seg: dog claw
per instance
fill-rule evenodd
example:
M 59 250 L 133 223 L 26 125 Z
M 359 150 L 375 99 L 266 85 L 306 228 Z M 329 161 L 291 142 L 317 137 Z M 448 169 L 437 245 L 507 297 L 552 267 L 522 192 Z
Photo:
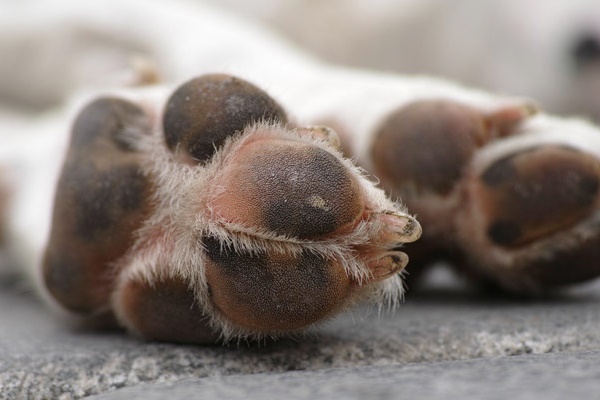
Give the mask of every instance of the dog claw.
M 397 251 L 392 251 L 381 254 L 377 259 L 368 262 L 368 267 L 371 273 L 371 277 L 372 281 L 378 281 L 386 279 L 401 272 L 406 266 L 408 264 L 409 258 L 405 253 Z
M 390 232 L 386 238 L 385 242 L 393 243 L 397 245 L 405 243 L 410 243 L 420 239 L 422 232 L 422 228 L 418 221 L 413 217 L 407 214 L 395 210 L 393 211 L 387 211 L 383 213 L 382 218 L 383 223 L 386 224 Z

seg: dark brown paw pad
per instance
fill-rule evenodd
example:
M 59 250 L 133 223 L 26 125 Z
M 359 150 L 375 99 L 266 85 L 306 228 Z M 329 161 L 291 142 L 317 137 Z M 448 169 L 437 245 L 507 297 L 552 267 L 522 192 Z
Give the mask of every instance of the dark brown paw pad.
M 326 317 L 339 309 L 349 297 L 354 286 L 340 263 L 309 252 L 303 252 L 297 255 L 237 252 L 214 238 L 208 237 L 202 240 L 207 254 L 206 275 L 212 302 L 219 311 L 238 326 L 258 332 L 288 332 L 298 330 Z
M 570 148 L 549 146 L 520 151 L 498 160 L 486 169 L 480 177 L 479 189 L 477 193 L 486 225 L 487 236 L 494 244 L 505 247 L 518 247 L 569 228 L 583 219 L 597 208 L 600 185 L 600 162 L 592 156 Z
M 227 75 L 213 74 L 195 78 L 179 87 L 167 101 L 163 122 L 163 128 L 167 145 L 173 151 L 182 159 L 194 163 L 206 163 L 224 143 L 227 138 L 239 133 L 250 124 L 262 121 L 286 123 L 287 117 L 282 108 L 262 90 L 243 80 Z
M 597 244 L 600 237 L 598 207 L 600 199 L 600 161 L 592 155 L 574 148 L 553 144 L 547 144 L 542 146 L 525 148 L 497 159 L 481 171 L 467 188 L 468 199 L 459 215 L 470 215 L 470 217 L 459 217 L 456 226 L 466 261 L 465 266 L 473 276 L 490 280 L 510 291 L 534 294 L 557 287 L 590 279 L 600 274 L 600 251 Z
M 124 254 L 133 243 L 133 233 L 141 224 L 148 211 L 151 184 L 139 169 L 139 156 L 127 139 L 128 130 L 135 129 L 140 131 L 149 130 L 149 122 L 144 112 L 137 106 L 124 100 L 115 98 L 101 98 L 87 105 L 77 117 L 72 130 L 71 145 L 56 190 L 51 232 L 43 263 L 43 272 L 45 283 L 51 294 L 65 307 L 73 311 L 86 312 L 106 307 L 112 282 L 112 272 L 107 266 Z
M 375 134 L 371 155 L 375 175 L 382 179 L 384 186 L 397 194 L 402 194 L 408 188 L 422 192 L 443 195 L 447 194 L 463 176 L 464 171 L 477 150 L 492 140 L 512 133 L 520 122 L 536 111 L 527 104 L 502 107 L 492 112 L 484 112 L 451 100 L 423 100 L 411 103 L 393 112 L 383 122 Z
M 372 157 L 376 175 L 382 179 L 387 186 L 398 188 L 408 185 L 444 194 L 449 191 L 461 176 L 465 165 L 479 146 L 486 141 L 486 126 L 482 115 L 470 108 L 451 101 L 423 101 L 412 103 L 396 111 L 385 120 L 379 129 L 372 150 Z
M 119 285 L 115 299 L 117 313 L 121 321 L 125 321 L 128 328 L 145 339 L 181 343 L 213 343 L 217 341 L 220 334 L 210 327 L 208 317 L 198 304 L 193 291 L 182 278 L 164 278 L 154 280 L 150 285 L 146 280 L 136 279 L 131 279 Z

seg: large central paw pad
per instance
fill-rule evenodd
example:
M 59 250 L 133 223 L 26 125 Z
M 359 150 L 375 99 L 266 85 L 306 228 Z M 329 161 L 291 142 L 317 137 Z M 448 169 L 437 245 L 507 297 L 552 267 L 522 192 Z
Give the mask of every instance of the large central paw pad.
M 71 145 L 57 190 L 52 231 L 44 263 L 44 279 L 51 295 L 67 309 L 87 315 L 111 313 L 131 331 L 151 339 L 187 342 L 213 342 L 220 337 L 225 339 L 284 334 L 301 330 L 330 316 L 363 298 L 386 302 L 402 295 L 399 273 L 409 260 L 399 249 L 402 244 L 416 240 L 420 234 L 420 224 L 388 198 L 336 150 L 339 143 L 333 131 L 319 127 L 299 128 L 290 123 L 283 109 L 262 90 L 240 79 L 223 75 L 206 75 L 183 84 L 164 103 L 161 121 L 152 120 L 161 111 L 118 98 L 103 98 L 91 103 L 81 113 L 74 126 Z
M 216 214 L 228 221 L 301 239 L 317 238 L 350 227 L 362 216 L 364 201 L 359 182 L 349 169 L 328 151 L 312 144 L 300 141 L 271 139 L 273 140 L 258 140 L 247 145 L 231 159 L 231 163 L 219 173 L 217 179 L 222 186 L 222 193 L 215 198 L 212 204 Z

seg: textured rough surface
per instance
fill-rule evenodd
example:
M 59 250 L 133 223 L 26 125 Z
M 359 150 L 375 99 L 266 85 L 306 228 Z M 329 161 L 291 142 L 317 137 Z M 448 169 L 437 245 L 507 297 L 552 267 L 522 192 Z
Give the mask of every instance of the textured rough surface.
M 600 388 L 596 366 L 600 360 L 600 283 L 596 282 L 563 295 L 542 300 L 504 299 L 486 296 L 445 284 L 409 299 L 396 313 L 378 316 L 376 311 L 362 310 L 330 321 L 309 337 L 251 346 L 245 344 L 207 347 L 144 342 L 119 332 L 99 332 L 67 322 L 49 311 L 35 300 L 16 278 L 0 275 L 0 399 L 75 399 L 93 395 L 105 395 L 101 399 L 169 397 L 174 400 L 188 398 L 191 393 L 205 394 L 204 398 L 272 398 L 284 394 L 293 398 L 316 396 L 321 398 L 348 397 L 371 394 L 376 398 L 416 395 L 439 397 L 449 393 L 455 398 L 483 391 L 491 399 L 507 393 L 516 398 L 531 398 L 537 389 L 550 398 L 590 398 L 584 394 Z M 448 392 L 456 381 L 455 393 Z
M 554 399 L 593 398 L 598 391 L 600 351 L 590 352 L 528 356 L 389 366 L 380 366 L 327 369 L 319 371 L 220 377 L 214 377 L 198 380 L 185 380 L 170 384 L 150 384 L 116 391 L 111 393 L 89 398 L 97 400 L 157 400 L 167 398 L 185 399 L 196 398 L 232 400 L 253 398 L 262 400 L 297 399 L 372 399 L 376 400 L 393 399 L 480 399 L 484 400 L 527 399 Z

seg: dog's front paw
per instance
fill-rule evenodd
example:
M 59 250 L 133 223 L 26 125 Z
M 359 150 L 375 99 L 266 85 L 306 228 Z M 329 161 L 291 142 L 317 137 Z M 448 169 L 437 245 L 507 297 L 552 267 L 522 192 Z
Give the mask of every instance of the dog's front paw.
M 426 229 L 423 239 L 406 250 L 418 264 L 425 264 L 435 257 L 450 257 L 473 277 L 490 281 L 511 291 L 535 293 L 554 287 L 582 281 L 600 275 L 600 252 L 595 244 L 600 234 L 598 227 L 598 197 L 600 173 L 600 131 L 584 123 L 551 118 L 543 115 L 533 116 L 534 109 L 526 104 L 502 106 L 495 110 L 486 112 L 449 100 L 426 100 L 410 104 L 390 115 L 381 125 L 375 137 L 371 155 L 374 171 L 391 194 L 402 196 L 410 209 L 416 213 Z
M 283 109 L 262 90 L 240 79 L 224 75 L 205 75 L 184 84 L 171 95 L 160 110 L 148 110 L 148 105 L 115 98 L 100 98 L 84 108 L 74 125 L 71 145 L 57 189 L 52 231 L 44 263 L 44 279 L 51 295 L 67 309 L 89 315 L 113 312 L 119 321 L 133 332 L 151 339 L 202 343 L 231 338 L 274 336 L 299 331 L 332 315 L 359 300 L 369 298 L 379 302 L 398 300 L 402 289 L 399 273 L 409 260 L 399 247 L 420 237 L 420 224 L 367 180 L 355 166 L 338 152 L 339 141 L 332 130 L 321 127 L 299 128 L 290 123 Z

